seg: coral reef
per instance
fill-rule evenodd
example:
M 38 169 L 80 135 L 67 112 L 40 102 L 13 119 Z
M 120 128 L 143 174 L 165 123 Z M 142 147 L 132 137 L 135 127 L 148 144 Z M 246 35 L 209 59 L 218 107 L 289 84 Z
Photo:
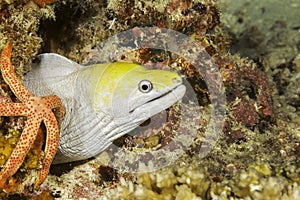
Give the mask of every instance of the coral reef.
M 39 19 L 43 17 L 53 17 L 53 10 L 50 8 L 40 9 L 37 5 L 30 1 L 19 2 L 15 1 L 9 1 L 5 2 L 1 2 L 0 7 L 0 28 L 0 46 L 1 50 L 8 41 L 12 41 L 14 45 L 14 52 L 12 56 L 12 61 L 15 66 L 17 66 L 15 70 L 19 78 L 22 79 L 25 71 L 29 69 L 29 64 L 37 53 L 40 46 L 41 38 L 37 35 Z M 25 119 L 24 117 L 1 117 L 1 126 L 0 131 L 1 135 L 0 154 L 1 166 L 5 163 L 16 144 L 19 138 L 23 128 Z M 14 192 L 21 191 L 26 181 L 23 179 L 26 173 L 23 173 L 29 170 L 38 168 L 38 159 L 40 156 L 40 150 L 38 143 L 44 140 L 41 138 L 36 140 L 36 146 L 32 148 L 22 168 L 22 170 L 17 173 L 10 182 L 11 187 L 6 191 Z M 1 76 L 1 102 L 7 102 L 16 101 L 16 98 L 9 89 L 8 85 L 5 84 Z M 7 195 L 1 192 L 0 192 L 0 198 Z
M 40 9 L 37 5 L 30 1 L 26 1 L 22 2 L 13 1 L 9 3 L 2 2 L 0 6 L 0 14 L 1 18 L 0 21 L 1 25 L 0 34 L 1 38 L 0 45 L 1 50 L 7 42 L 11 41 L 17 53 L 13 53 L 12 58 L 13 65 L 17 67 L 16 72 L 21 78 L 23 75 L 25 70 L 28 69 L 28 65 L 34 58 L 38 51 L 40 47 L 41 39 L 38 35 L 38 25 L 41 18 L 54 18 L 53 11 L 54 10 L 49 7 L 42 9 Z
M 171 1 L 159 2 L 145 1 L 137 3 L 132 1 L 112 1 L 108 2 L 104 1 L 87 1 L 84 3 L 76 1 L 71 1 L 67 4 L 57 4 L 56 9 L 56 20 L 47 21 L 41 24 L 41 30 L 44 41 L 45 49 L 54 52 L 62 54 L 78 62 L 82 62 L 91 53 L 91 48 L 107 38 L 119 32 L 127 30 L 138 26 L 142 27 L 149 26 L 153 26 L 164 27 L 180 31 L 188 35 L 194 34 L 202 40 L 206 32 L 214 28 L 219 22 L 219 14 L 215 6 L 213 1 L 206 1 L 205 4 L 201 1 Z M 180 9 L 174 9 L 179 6 Z M 71 33 L 69 30 L 75 30 Z M 55 35 L 52 30 L 56 31 Z
M 179 56 L 165 51 L 156 51 L 149 49 L 142 49 L 128 53 L 119 59 L 141 63 L 152 68 L 161 68 L 166 64 L 172 69 L 177 70 L 185 75 L 197 94 L 198 102 L 203 108 L 203 117 L 199 119 L 197 138 L 187 151 L 174 163 L 155 172 L 147 172 L 138 174 L 115 170 L 110 165 L 111 160 L 109 151 L 103 153 L 96 158 L 87 162 L 52 166 L 52 174 L 38 192 L 33 192 L 30 187 L 24 190 L 18 186 L 15 191 L 22 191 L 20 195 L 15 194 L 11 195 L 0 193 L 1 198 L 15 197 L 27 199 L 38 198 L 73 199 L 85 198 L 92 199 L 214 199 L 296 199 L 300 190 L 299 154 L 300 150 L 299 109 L 299 72 L 300 67 L 299 34 L 293 34 L 300 29 L 294 25 L 286 24 L 287 30 L 280 32 L 283 20 L 269 24 L 274 34 L 265 34 L 254 24 L 245 23 L 250 19 L 238 10 L 229 16 L 223 14 L 221 25 L 219 10 L 214 0 L 200 0 L 192 1 L 168 0 L 160 2 L 144 0 L 139 2 L 126 0 L 98 1 L 59 1 L 41 8 L 29 0 L 0 4 L 0 39 L 1 49 L 8 39 L 13 40 L 17 50 L 13 57 L 14 66 L 19 66 L 17 73 L 21 79 L 37 52 L 55 52 L 81 63 L 87 62 L 95 53 L 93 48 L 107 38 L 119 32 L 133 28 L 135 34 L 139 34 L 140 30 L 133 27 L 154 26 L 169 28 L 186 34 L 198 44 L 202 45 L 211 56 L 221 72 L 227 98 L 226 119 L 222 134 L 213 149 L 203 159 L 200 150 L 204 143 L 202 138 L 210 113 L 211 99 L 203 76 L 192 65 Z M 176 108 L 171 108 L 166 114 L 160 113 L 155 128 L 146 129 L 145 135 L 127 136 L 114 143 L 134 150 L 143 148 L 152 149 L 169 142 L 172 138 L 172 128 L 176 128 Z M 24 118 L 0 118 L 0 148 L 5 148 L 5 155 L 9 154 L 23 127 Z M 34 172 L 29 173 L 26 164 L 16 177 L 16 182 L 35 176 Z M 2 80 L 1 89 L 1 101 L 13 97 Z M 158 121 L 166 115 L 170 117 L 171 124 L 163 124 Z M 10 146 L 2 142 L 4 132 L 10 140 Z M 235 32 L 232 24 L 247 27 Z M 229 46 L 232 52 L 239 52 L 241 56 L 227 53 Z M 300 5 L 292 1 L 294 8 Z M 38 158 L 36 154 L 27 158 Z M 251 45 L 243 48 L 242 44 Z M 6 160 L 1 157 L 1 164 Z M 247 56 L 253 59 L 241 58 Z

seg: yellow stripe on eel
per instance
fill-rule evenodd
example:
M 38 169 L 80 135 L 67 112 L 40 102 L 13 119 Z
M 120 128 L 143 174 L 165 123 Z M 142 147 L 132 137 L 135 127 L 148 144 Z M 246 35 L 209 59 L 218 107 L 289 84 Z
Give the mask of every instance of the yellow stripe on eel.
M 39 62 L 33 63 L 32 70 L 26 76 L 25 85 L 38 96 L 55 94 L 61 98 L 66 110 L 66 114 L 63 122 L 62 122 L 59 147 L 54 163 L 60 163 L 86 159 L 95 156 L 105 149 L 116 139 L 129 132 L 138 126 L 150 117 L 169 107 L 183 97 L 186 89 L 182 82 L 181 78 L 177 73 L 164 70 L 149 70 L 137 64 L 122 62 L 118 62 L 86 66 L 82 66 L 60 55 L 51 53 L 39 55 Z

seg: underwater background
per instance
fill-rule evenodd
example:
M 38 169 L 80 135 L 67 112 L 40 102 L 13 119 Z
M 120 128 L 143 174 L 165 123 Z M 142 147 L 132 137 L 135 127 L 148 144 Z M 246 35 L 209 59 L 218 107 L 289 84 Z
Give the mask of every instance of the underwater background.
M 23 79 L 36 55 L 45 52 L 55 52 L 79 63 L 88 63 L 99 51 L 98 45 L 108 38 L 126 30 L 132 30 L 133 34 L 140 34 L 140 27 L 153 27 L 154 32 L 162 28 L 174 30 L 185 34 L 193 41 L 204 48 L 219 70 L 224 87 L 222 91 L 226 98 L 224 121 L 221 128 L 222 132 L 211 148 L 207 141 L 207 135 L 213 137 L 215 133 L 207 131 L 213 105 L 207 84 L 214 82 L 214 77 L 203 73 L 182 57 L 163 50 L 140 49 L 136 50 L 128 43 L 120 38 L 121 44 L 118 48 L 131 50 L 114 59 L 142 64 L 150 68 L 160 69 L 164 64 L 184 75 L 195 92 L 199 109 L 197 113 L 190 111 L 191 124 L 186 123 L 181 131 L 188 134 L 191 128 L 196 130 L 196 137 L 191 144 L 179 158 L 157 171 L 136 173 L 115 169 L 111 164 L 113 152 L 109 149 L 94 159 L 80 162 L 60 165 L 53 165 L 47 179 L 38 192 L 34 191 L 32 186 L 38 171 L 38 161 L 42 154 L 41 150 L 36 147 L 32 148 L 20 170 L 11 179 L 12 184 L 8 192 L 0 191 L 0 199 L 177 199 L 200 199 L 297 199 L 300 195 L 300 97 L 300 2 L 296 0 L 281 1 L 277 0 L 245 0 L 241 1 L 227 0 L 166 0 L 162 1 L 100 0 L 95 1 L 65 0 L 34 0 L 8 0 L 0 2 L 0 48 L 2 49 L 8 40 L 12 41 L 14 48 L 12 60 L 19 78 Z M 116 146 L 135 151 L 142 149 L 155 150 L 168 145 L 178 131 L 180 111 L 176 105 L 152 119 L 152 126 L 142 127 L 114 142 Z M 10 118 L 0 117 L 0 165 L 4 164 L 18 140 L 24 125 L 25 118 L 19 117 Z M 1 78 L 0 99 L 14 98 L 8 87 Z M 169 148 L 165 153 L 164 159 L 172 161 Z M 115 46 L 105 46 L 111 52 L 116 51 Z M 210 149 L 203 157 L 202 153 L 205 148 Z M 163 124 L 160 120 L 166 116 L 167 120 Z M 130 160 L 123 160 L 126 164 L 130 165 Z M 100 60 L 104 62 L 112 60 Z

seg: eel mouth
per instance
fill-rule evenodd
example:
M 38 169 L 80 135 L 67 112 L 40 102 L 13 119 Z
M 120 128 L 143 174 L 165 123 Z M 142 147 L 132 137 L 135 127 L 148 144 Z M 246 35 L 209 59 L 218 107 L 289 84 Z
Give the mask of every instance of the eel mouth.
M 185 93 L 186 89 L 186 87 L 182 84 L 180 84 L 170 90 L 169 90 L 163 94 L 154 98 L 150 100 L 130 111 L 130 114 L 135 114 L 133 113 L 140 114 L 146 114 L 149 116 L 145 118 L 147 119 L 152 116 L 166 109 L 171 106 L 178 101 L 181 100 Z

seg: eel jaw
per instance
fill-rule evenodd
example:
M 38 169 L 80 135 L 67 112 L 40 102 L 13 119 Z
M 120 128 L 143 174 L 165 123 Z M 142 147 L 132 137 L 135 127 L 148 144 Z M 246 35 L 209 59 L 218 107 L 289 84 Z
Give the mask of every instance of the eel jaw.
M 182 84 L 180 84 L 169 90 L 165 93 L 141 105 L 130 111 L 130 115 L 131 115 L 136 119 L 141 122 L 145 121 L 146 120 L 152 116 L 168 108 L 178 101 L 181 100 L 184 95 L 186 91 L 186 87 Z

